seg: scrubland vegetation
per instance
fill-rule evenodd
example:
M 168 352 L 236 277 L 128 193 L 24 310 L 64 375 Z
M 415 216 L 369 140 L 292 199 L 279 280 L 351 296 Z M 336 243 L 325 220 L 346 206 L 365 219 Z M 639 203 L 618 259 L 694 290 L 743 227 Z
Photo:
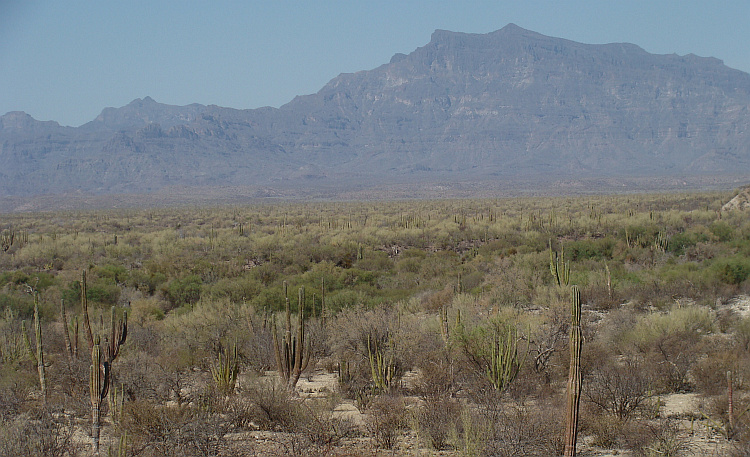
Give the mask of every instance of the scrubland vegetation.
M 137 210 L 0 215 L 0 455 L 90 456 L 94 399 L 101 399 L 102 455 L 154 456 L 269 455 L 365 455 L 441 451 L 450 455 L 561 455 L 564 446 L 566 385 L 568 377 L 571 285 L 579 286 L 583 304 L 582 388 L 578 449 L 621 449 L 633 455 L 750 455 L 750 317 L 740 305 L 750 290 L 750 220 L 746 211 L 720 212 L 729 193 L 484 200 L 285 204 L 242 207 Z M 665 398 L 674 393 L 696 393 L 697 409 L 673 415 L 663 410 Z M 301 389 L 297 380 L 327 376 L 337 381 L 314 395 Z M 101 335 L 102 362 L 92 369 L 92 346 L 83 322 L 88 317 L 93 335 Z M 361 421 L 336 409 L 342 404 L 356 405 Z M 697 436 L 712 437 L 714 447 L 697 446 Z M 114 331 L 127 321 L 126 338 Z

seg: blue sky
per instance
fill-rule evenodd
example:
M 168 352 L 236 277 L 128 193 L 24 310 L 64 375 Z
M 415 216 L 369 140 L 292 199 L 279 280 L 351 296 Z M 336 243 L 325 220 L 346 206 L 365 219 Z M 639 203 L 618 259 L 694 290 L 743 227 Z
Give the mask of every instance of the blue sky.
M 25 111 L 40 120 L 55 120 L 64 125 L 78 126 L 95 118 L 104 107 L 121 107 L 134 99 L 149 96 L 162 103 L 181 105 L 196 103 L 242 108 L 283 105 L 296 95 L 314 93 L 340 73 L 371 69 L 388 62 L 392 54 L 409 52 L 428 43 L 435 28 L 472 33 L 488 33 L 511 23 L 543 34 L 586 43 L 632 42 L 655 54 L 691 54 L 721 58 L 728 66 L 750 73 L 750 0 L 702 1 L 619 0 L 493 1 L 362 1 L 356 0 L 308 1 L 180 1 L 0 0 L 0 114 L 15 110 Z

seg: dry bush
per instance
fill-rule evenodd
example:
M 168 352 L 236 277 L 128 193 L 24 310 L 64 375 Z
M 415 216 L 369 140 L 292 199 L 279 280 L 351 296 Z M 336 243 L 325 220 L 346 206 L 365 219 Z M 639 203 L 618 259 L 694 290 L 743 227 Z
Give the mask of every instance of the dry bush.
M 82 446 L 73 439 L 75 428 L 72 421 L 60 414 L 54 416 L 48 411 L 31 412 L 18 415 L 11 419 L 0 419 L 0 457 L 75 457 L 83 454 Z
M 10 364 L 6 365 L 0 365 L 0 419 L 9 419 L 14 415 L 20 413 L 29 393 L 34 389 L 38 389 L 38 381 L 35 373 L 25 370 L 21 370 L 16 366 Z
M 452 300 L 456 292 L 457 284 L 448 284 L 441 290 L 423 294 L 421 301 L 422 308 L 428 312 L 434 313 L 451 303 Z
M 668 313 L 658 313 L 642 316 L 625 338 L 645 359 L 652 377 L 659 383 L 654 387 L 666 392 L 690 391 L 692 387 L 688 375 L 697 358 L 696 354 L 698 345 L 704 336 L 713 332 L 715 324 L 715 316 L 709 308 L 695 306 L 680 306 L 676 303 Z
M 400 432 L 406 425 L 407 413 L 403 397 L 391 394 L 384 394 L 377 397 L 371 402 L 366 419 L 366 426 L 377 448 L 392 449 L 396 443 L 397 438 Z
M 441 396 L 431 396 L 426 398 L 423 405 L 416 409 L 413 415 L 414 421 L 418 434 L 426 443 L 431 449 L 440 450 L 446 448 L 450 435 L 459 425 L 463 408 L 457 400 Z
M 727 389 L 727 372 L 732 372 L 734 391 L 739 391 L 749 388 L 747 383 L 750 378 L 750 354 L 742 350 L 738 350 L 736 342 L 727 339 L 721 334 L 714 337 L 706 338 L 700 352 L 706 353 L 694 366 L 691 373 L 691 378 L 694 382 L 698 392 L 704 395 L 714 395 L 725 394 Z
M 507 405 L 492 415 L 494 419 L 491 423 L 492 429 L 488 438 L 482 455 L 495 457 L 526 456 L 545 456 L 561 455 L 564 447 L 564 422 L 561 409 L 548 405 L 527 406 L 519 403 Z
M 275 379 L 259 379 L 248 385 L 243 385 L 240 390 L 239 397 L 245 406 L 245 410 L 242 414 L 246 416 L 245 422 L 253 422 L 263 430 L 288 431 L 293 430 L 300 413 L 298 402 L 283 383 Z
M 133 452 L 144 457 L 170 457 L 217 456 L 224 444 L 224 436 L 229 428 L 225 420 L 203 408 L 188 406 L 163 406 L 144 401 L 125 402 L 121 428 L 128 433 Z
M 635 413 L 645 406 L 647 401 L 652 395 L 652 382 L 649 374 L 638 363 L 631 361 L 606 363 L 595 369 L 586 377 L 583 390 L 584 398 L 608 413 L 622 421 L 626 421 Z
M 298 415 L 298 419 L 295 424 L 295 430 L 304 436 L 314 445 L 320 447 L 329 447 L 337 446 L 343 438 L 354 435 L 356 430 L 355 426 L 350 420 L 343 418 L 334 416 L 333 411 L 335 405 L 335 401 L 310 399 L 305 402 L 300 404 L 300 411 Z
M 641 421 L 627 420 L 621 419 L 614 415 L 590 408 L 586 408 L 587 414 L 581 414 L 581 419 L 579 435 L 584 434 L 592 436 L 591 445 L 609 449 L 616 448 L 635 449 L 641 447 L 646 443 L 644 425 Z
M 460 387 L 458 378 L 464 374 L 458 363 L 447 348 L 436 348 L 432 350 L 426 350 L 423 358 L 418 363 L 419 377 L 414 387 L 415 393 L 424 399 L 435 397 L 450 397 L 454 396 Z
M 67 410 L 75 411 L 77 415 L 87 415 L 91 409 L 89 380 L 91 360 L 85 349 L 79 349 L 79 357 L 69 361 L 61 356 L 47 368 L 48 388 L 51 396 L 50 401 L 57 404 Z M 55 380 L 54 384 L 49 384 L 51 379 Z
M 644 424 L 642 435 L 642 440 L 631 447 L 635 456 L 642 457 L 679 457 L 687 455 L 693 450 L 694 446 L 689 435 L 680 430 L 680 425 L 678 421 L 666 418 L 648 422 Z

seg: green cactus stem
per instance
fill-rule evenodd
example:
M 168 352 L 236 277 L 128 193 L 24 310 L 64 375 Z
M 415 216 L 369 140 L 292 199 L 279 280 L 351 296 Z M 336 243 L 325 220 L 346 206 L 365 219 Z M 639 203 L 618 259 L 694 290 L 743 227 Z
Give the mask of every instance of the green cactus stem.
M 93 334 L 91 328 L 88 310 L 87 289 L 87 282 L 86 271 L 83 269 L 81 277 L 81 301 L 83 320 L 84 336 L 86 340 L 90 350 L 92 350 L 94 345 L 94 339 Z
M 441 335 L 446 346 L 449 343 L 452 336 L 452 332 L 460 327 L 461 323 L 461 310 L 459 309 L 456 310 L 455 324 L 452 331 L 449 324 L 448 306 L 442 306 L 439 312 L 440 321 L 440 325 Z
M 91 352 L 92 362 L 90 369 L 90 396 L 92 416 L 92 447 L 94 456 L 100 456 L 101 415 L 101 409 L 104 399 L 107 398 L 110 382 L 110 366 L 102 352 L 98 335 Z
M 125 343 L 128 331 L 127 320 L 127 311 L 123 312 L 122 316 L 118 321 L 115 307 L 111 307 L 110 327 L 102 345 L 100 335 L 93 336 L 88 313 L 86 274 L 85 269 L 82 273 L 81 286 L 81 298 L 85 337 L 90 347 L 92 360 L 90 375 L 90 394 L 92 413 L 92 446 L 95 456 L 99 456 L 99 440 L 101 428 L 101 407 L 104 399 L 106 399 L 110 388 L 112 364 L 119 355 L 121 347 Z M 99 321 L 104 321 L 102 316 Z
M 368 357 L 370 365 L 372 378 L 374 386 L 379 391 L 384 392 L 388 390 L 392 387 L 396 373 L 396 368 L 392 353 L 386 354 L 384 349 L 379 346 L 376 342 L 372 342 L 368 334 Z
M 505 333 L 496 332 L 491 347 L 489 365 L 486 370 L 486 376 L 493 386 L 495 390 L 504 391 L 517 377 L 526 359 L 528 352 L 528 347 L 520 356 L 518 349 L 518 333 L 515 327 L 511 325 L 506 325 Z
M 123 432 L 119 437 L 117 441 L 117 447 L 113 449 L 111 445 L 108 449 L 108 457 L 126 457 L 127 453 L 128 441 L 128 437 L 127 432 Z
M 43 342 L 40 318 L 39 313 L 39 299 L 38 292 L 34 292 L 34 321 L 35 347 L 32 348 L 24 320 L 22 323 L 22 332 L 23 340 L 32 361 L 37 367 L 41 393 L 42 399 L 42 403 L 46 405 L 48 396 L 45 370 L 46 366 L 44 361 Z
M 62 321 L 64 343 L 66 354 L 69 361 L 72 361 L 74 357 L 73 348 L 72 342 L 71 342 L 69 329 L 64 301 L 62 298 L 60 301 L 60 313 Z
M 576 453 L 577 429 L 580 398 L 582 383 L 582 378 L 580 364 L 581 354 L 583 339 L 581 329 L 581 309 L 580 292 L 577 286 L 572 286 L 571 314 L 570 347 L 570 366 L 568 383 L 567 388 L 567 405 L 566 422 L 567 428 L 566 433 L 564 453 L 564 457 L 575 457 Z
M 232 345 L 232 349 L 226 347 L 223 354 L 220 353 L 218 363 L 211 366 L 211 374 L 217 388 L 223 395 L 228 396 L 234 393 L 235 388 L 239 372 L 239 360 L 236 345 Z
M 550 265 L 550 271 L 555 282 L 559 286 L 568 286 L 570 279 L 570 261 L 565 261 L 564 252 L 564 248 L 561 248 L 561 252 L 559 254 L 555 251 L 552 250 L 551 240 L 549 245 Z
M 274 352 L 277 364 L 277 370 L 290 391 L 294 389 L 302 373 L 307 367 L 311 358 L 311 349 L 309 344 L 306 340 L 304 316 L 304 287 L 300 287 L 298 297 L 298 315 L 296 331 L 296 336 L 292 336 L 293 332 L 289 297 L 287 293 L 288 287 L 284 281 L 285 305 L 285 334 L 282 342 L 279 338 L 277 326 L 274 319 L 272 326 L 272 334 L 274 346 Z
M 120 425 L 123 417 L 124 399 L 124 384 L 121 384 L 119 388 L 115 386 L 109 389 L 108 399 L 109 409 L 109 414 L 113 424 L 116 425 Z

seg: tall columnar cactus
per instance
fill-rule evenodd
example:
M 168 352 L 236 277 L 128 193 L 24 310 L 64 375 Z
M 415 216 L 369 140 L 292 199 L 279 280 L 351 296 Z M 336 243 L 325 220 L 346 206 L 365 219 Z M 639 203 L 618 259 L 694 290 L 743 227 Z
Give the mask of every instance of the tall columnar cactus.
M 727 371 L 726 375 L 727 381 L 727 388 L 728 410 L 728 430 L 731 434 L 734 430 L 734 417 L 733 394 L 732 371 Z
M 91 352 L 92 362 L 90 369 L 90 396 L 92 416 L 92 445 L 94 456 L 100 456 L 101 410 L 103 403 L 107 396 L 111 379 L 110 374 L 111 366 L 102 352 L 99 336 L 97 336 Z
M 37 367 L 42 398 L 42 402 L 46 405 L 47 397 L 47 388 L 43 347 L 43 342 L 40 318 L 39 313 L 39 301 L 38 292 L 34 292 L 34 322 L 35 346 L 33 349 L 26 328 L 25 321 L 22 321 L 22 330 L 24 343 L 32 360 Z
M 448 306 L 442 306 L 439 312 L 440 321 L 440 325 L 441 335 L 446 345 L 449 343 L 452 336 L 452 330 L 449 325 Z M 457 308 L 456 313 L 455 324 L 453 330 L 458 329 L 461 325 L 461 310 Z
M 566 432 L 564 457 L 575 457 L 576 453 L 577 430 L 579 406 L 581 389 L 581 376 L 580 361 L 582 345 L 583 341 L 580 322 L 581 322 L 581 309 L 580 292 L 577 286 L 572 286 L 572 293 L 571 318 L 570 342 L 570 368 L 567 389 L 567 411 L 566 418 L 567 428 Z
M 549 249 L 550 261 L 550 271 L 555 281 L 558 286 L 565 286 L 569 285 L 570 277 L 570 263 L 565 261 L 564 252 L 564 248 L 561 248 L 560 254 L 552 250 L 551 240 L 550 243 Z
M 321 277 L 321 310 L 320 314 L 322 325 L 325 327 L 327 317 L 326 313 L 325 300 L 325 279 Z
M 70 338 L 70 334 L 68 324 L 67 315 L 65 307 L 64 301 L 62 298 L 60 301 L 60 313 L 62 321 L 63 332 L 64 342 L 66 353 L 69 361 L 72 361 L 74 357 L 73 345 Z
M 287 292 L 287 283 L 284 281 L 285 303 L 285 333 L 283 341 L 279 341 L 277 326 L 274 321 L 272 328 L 272 334 L 274 345 L 274 351 L 278 372 L 290 390 L 294 389 L 302 373 L 308 366 L 311 356 L 310 343 L 306 341 L 304 317 L 304 298 L 305 294 L 304 287 L 300 287 L 298 297 L 298 319 L 296 331 L 296 336 L 292 336 L 293 331 L 289 298 Z
M 85 269 L 82 274 L 81 287 L 81 298 L 85 337 L 91 350 L 92 362 L 90 374 L 90 381 L 92 416 L 92 446 L 94 450 L 94 455 L 99 456 L 99 439 L 101 427 L 101 411 L 103 400 L 107 398 L 111 381 L 112 364 L 119 355 L 121 347 L 125 343 L 127 336 L 127 311 L 123 312 L 123 317 L 117 320 L 115 307 L 111 307 L 111 315 L 109 332 L 105 336 L 103 346 L 99 335 L 94 336 L 92 331 L 88 314 L 88 304 L 86 294 L 86 274 Z
M 494 336 L 491 348 L 489 362 L 486 372 L 487 378 L 496 390 L 501 391 L 505 390 L 516 378 L 519 374 L 528 353 L 528 346 L 524 353 L 519 355 L 518 346 L 518 336 L 516 328 L 511 325 L 507 325 L 503 336 L 499 331 Z
M 81 277 L 81 303 L 83 319 L 84 335 L 85 338 L 90 350 L 92 350 L 94 345 L 94 341 L 93 334 L 91 328 L 88 310 L 87 289 L 87 278 L 86 271 L 83 269 Z

